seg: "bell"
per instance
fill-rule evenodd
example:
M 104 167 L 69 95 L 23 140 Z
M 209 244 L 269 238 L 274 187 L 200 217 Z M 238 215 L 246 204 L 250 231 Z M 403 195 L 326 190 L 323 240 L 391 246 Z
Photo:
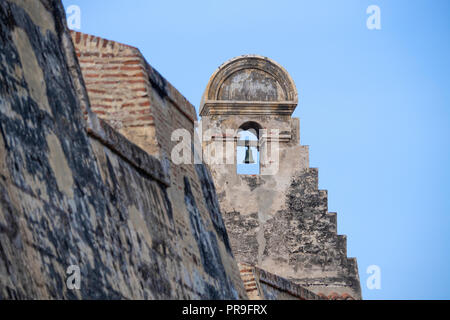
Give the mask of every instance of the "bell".
M 244 163 L 247 164 L 253 164 L 255 163 L 253 157 L 252 152 L 249 146 L 247 144 L 246 149 L 246 153 Z

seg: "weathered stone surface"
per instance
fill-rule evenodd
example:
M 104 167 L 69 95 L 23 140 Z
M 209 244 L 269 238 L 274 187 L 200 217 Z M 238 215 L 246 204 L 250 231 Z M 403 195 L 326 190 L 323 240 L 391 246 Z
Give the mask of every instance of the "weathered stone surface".
M 329 298 L 323 295 L 318 295 L 291 281 L 269 272 L 249 264 L 239 263 L 240 272 L 248 295 L 250 299 L 255 300 L 318 300 L 327 299 Z
M 283 270 L 283 276 L 297 283 L 301 284 L 318 293 L 328 295 L 334 292 L 347 293 L 356 298 L 360 298 L 358 272 L 355 259 L 347 258 L 346 243 L 346 237 L 337 235 L 336 215 L 327 212 L 327 192 L 322 190 L 317 190 L 317 170 L 308 169 L 293 177 L 291 185 L 287 193 L 287 210 L 281 210 L 272 218 L 267 221 L 264 226 L 264 257 L 262 263 L 266 269 L 272 272 L 276 270 Z
M 204 164 L 175 164 L 169 160 L 173 147 L 179 142 L 171 140 L 171 133 L 180 128 L 190 136 L 194 136 L 195 109 L 170 83 L 148 64 L 138 49 L 112 41 L 77 32 L 71 32 L 75 48 L 80 61 L 82 73 L 87 85 L 87 92 L 92 103 L 92 111 L 149 154 L 159 158 L 170 180 L 167 190 L 168 196 L 172 203 L 174 220 L 180 226 L 189 226 L 191 221 L 187 220 L 186 209 L 187 203 L 195 202 L 198 215 L 194 215 L 205 222 L 208 232 L 214 230 L 217 237 L 221 258 L 234 284 L 241 283 L 235 260 L 234 260 L 210 173 Z M 195 241 L 199 235 L 194 238 L 188 234 L 181 245 L 184 253 L 190 257 L 198 254 L 201 249 Z M 187 202 L 184 193 L 189 185 L 193 201 Z M 245 295 L 242 285 L 239 290 L 241 295 Z M 120 148 L 122 143 L 115 144 Z M 186 230 L 179 231 L 184 235 Z
M 200 114 L 203 116 L 209 116 L 218 114 L 241 115 L 265 115 L 276 114 L 291 115 L 297 104 L 298 98 L 294 82 L 288 73 L 277 63 L 265 57 L 254 55 L 244 55 L 231 59 L 220 66 L 212 76 L 203 95 L 200 108 Z
M 239 271 L 231 253 L 213 189 L 204 167 L 174 176 L 170 166 L 151 156 L 92 115 L 80 70 L 64 19 L 64 11 L 60 1 L 38 0 L 30 1 L 8 0 L 0 2 L 0 261 L 0 298 L 37 299 L 168 299 L 226 299 L 247 298 L 239 275 Z M 68 290 L 66 268 L 71 265 L 79 265 L 81 272 L 81 290 Z M 88 125 L 84 122 L 83 112 L 88 115 Z M 200 179 L 206 183 L 202 189 L 199 184 Z M 185 183 L 178 189 L 180 179 Z
M 337 235 L 336 215 L 327 211 L 327 191 L 318 189 L 318 171 L 309 167 L 309 147 L 300 145 L 300 129 L 299 120 L 291 117 L 298 101 L 297 91 L 291 77 L 281 66 L 267 58 L 252 55 L 238 57 L 230 60 L 218 68 L 211 78 L 202 99 L 201 108 L 204 150 L 212 150 L 219 154 L 231 144 L 231 150 L 235 151 L 240 142 L 238 132 L 252 129 L 256 131 L 258 141 L 253 142 L 260 152 L 260 176 L 237 175 L 236 155 L 228 155 L 210 162 L 211 170 L 219 197 L 220 204 L 234 254 L 238 262 L 250 264 L 304 286 L 318 294 L 348 296 L 359 299 L 361 295 L 356 259 L 347 258 L 345 236 Z

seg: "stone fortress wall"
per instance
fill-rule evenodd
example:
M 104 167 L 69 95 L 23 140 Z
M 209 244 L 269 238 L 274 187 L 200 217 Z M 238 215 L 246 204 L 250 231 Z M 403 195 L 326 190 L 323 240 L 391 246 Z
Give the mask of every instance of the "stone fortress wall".
M 9 0 L 0 2 L 0 292 L 0 298 L 39 299 L 243 299 L 247 296 L 221 220 L 216 215 L 220 214 L 209 172 L 203 164 L 173 168 L 162 154 L 170 145 L 163 140 L 147 140 L 148 134 L 139 127 L 151 124 L 151 114 L 129 115 L 118 132 L 93 114 L 70 35 L 65 22 L 65 13 L 60 1 L 46 0 Z M 193 109 L 161 76 L 147 71 L 147 83 L 123 94 L 138 94 L 136 104 L 148 111 L 159 109 L 167 121 L 180 121 L 175 124 L 192 129 Z M 71 265 L 79 266 L 81 273 L 81 290 L 68 290 L 66 269 Z M 99 112 L 96 99 L 92 99 L 93 110 Z M 135 136 L 129 132 L 139 132 L 139 139 L 126 139 Z M 153 76 L 157 82 L 155 86 L 148 85 Z M 102 49 L 111 50 L 106 44 Z

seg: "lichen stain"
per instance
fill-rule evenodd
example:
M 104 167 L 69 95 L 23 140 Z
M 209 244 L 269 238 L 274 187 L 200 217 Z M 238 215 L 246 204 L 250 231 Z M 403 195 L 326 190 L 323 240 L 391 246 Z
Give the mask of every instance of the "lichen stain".
M 96 230 L 97 228 L 97 220 L 96 211 L 94 207 L 91 203 L 87 203 L 89 215 L 89 219 L 93 230 Z
M 128 208 L 131 221 L 134 228 L 145 240 L 145 241 L 150 248 L 152 244 L 152 239 L 147 227 L 146 221 L 145 221 L 141 212 L 139 212 L 137 208 L 133 205 Z
M 6 177 L 7 175 L 8 169 L 7 171 L 6 156 L 7 154 L 4 141 L 4 138 L 0 127 L 0 177 Z
M 42 180 L 38 177 L 37 176 L 24 173 L 24 177 L 25 181 L 36 197 L 38 197 L 43 200 L 49 202 L 50 198 L 47 192 L 47 187 L 44 180 Z
M 282 88 L 275 78 L 266 72 L 255 69 L 251 69 L 238 71 L 231 75 L 224 83 L 219 93 L 220 100 L 232 100 L 255 101 L 276 101 L 282 99 Z
M 48 102 L 46 86 L 42 69 L 39 65 L 32 46 L 26 33 L 22 28 L 16 28 L 12 33 L 13 41 L 18 52 L 22 66 L 22 71 L 28 86 L 30 96 L 37 104 L 41 109 L 51 114 L 52 114 L 51 109 Z
M 66 159 L 62 148 L 59 139 L 52 133 L 47 135 L 46 139 L 49 150 L 49 162 L 52 169 L 54 173 L 59 190 L 65 193 L 69 198 L 73 198 L 74 193 L 73 191 L 74 187 L 74 183 L 71 170 Z
M 46 9 L 40 1 L 20 0 L 7 0 L 10 2 L 14 3 L 25 10 L 25 11 L 29 16 L 35 25 L 39 26 L 44 35 L 48 30 L 55 34 L 55 22 L 52 14 L 48 11 Z

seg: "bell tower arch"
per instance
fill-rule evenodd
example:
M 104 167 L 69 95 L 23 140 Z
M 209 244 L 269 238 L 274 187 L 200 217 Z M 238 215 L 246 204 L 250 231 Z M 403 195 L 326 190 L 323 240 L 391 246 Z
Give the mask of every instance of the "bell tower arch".
M 238 130 L 238 137 L 236 151 L 236 156 L 237 174 L 247 174 L 260 175 L 260 143 L 260 134 L 262 131 L 262 127 L 258 123 L 250 121 L 252 122 L 247 122 L 241 125 Z
M 249 130 L 254 131 L 257 137 L 257 142 L 250 141 L 250 147 L 253 153 L 256 148 L 260 155 L 260 162 L 259 175 L 266 176 L 279 172 L 278 159 L 271 155 L 270 150 L 281 143 L 283 146 L 298 145 L 299 141 L 298 119 L 290 118 L 298 103 L 298 95 L 296 87 L 291 77 L 283 67 L 271 59 L 256 55 L 245 55 L 231 59 L 218 68 L 211 78 L 203 95 L 200 107 L 200 114 L 202 118 L 202 129 L 208 136 L 203 142 L 205 148 L 226 150 L 226 146 L 235 150 L 243 144 L 239 137 L 239 132 Z M 236 172 L 237 157 L 224 152 L 223 162 L 215 158 L 214 165 L 218 171 L 217 175 L 234 176 Z

